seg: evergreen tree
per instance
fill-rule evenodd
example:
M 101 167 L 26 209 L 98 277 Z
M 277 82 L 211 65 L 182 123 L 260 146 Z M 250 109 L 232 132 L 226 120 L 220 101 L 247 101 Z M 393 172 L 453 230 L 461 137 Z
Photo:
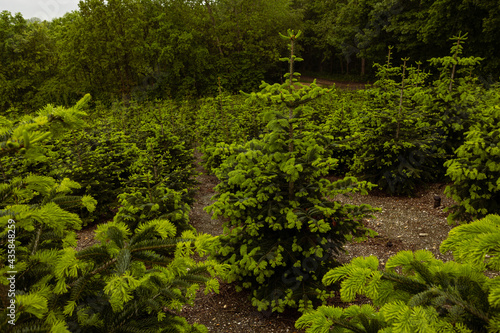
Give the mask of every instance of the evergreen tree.
M 230 275 L 232 281 L 238 281 L 242 287 L 253 289 L 253 303 L 260 310 L 270 308 L 274 311 L 283 311 L 286 306 L 297 307 L 302 310 L 311 307 L 313 300 L 325 300 L 328 294 L 319 283 L 322 276 L 336 262 L 331 256 L 340 252 L 344 243 L 354 237 L 365 237 L 369 232 L 360 221 L 374 211 L 369 205 L 343 205 L 333 199 L 335 195 L 359 191 L 364 194 L 371 185 L 365 182 L 357 182 L 355 178 L 347 178 L 332 183 L 323 178 L 336 163 L 336 159 L 325 157 L 324 138 L 318 133 L 316 127 L 308 127 L 304 115 L 307 111 L 306 102 L 329 92 L 313 83 L 308 87 L 297 83 L 298 73 L 294 73 L 294 62 L 302 60 L 295 55 L 296 39 L 301 35 L 289 30 L 287 36 L 281 36 L 289 41 L 290 58 L 282 58 L 290 64 L 285 83 L 273 85 L 262 83 L 260 92 L 247 95 L 250 100 L 259 99 L 274 105 L 275 109 L 264 115 L 267 125 L 267 132 L 258 139 L 254 139 L 242 145 L 234 144 L 228 147 L 232 153 L 215 172 L 221 183 L 216 188 L 215 203 L 206 210 L 227 218 L 221 240 L 222 245 L 218 253 L 218 258 L 231 266 Z
M 158 332 L 166 331 L 185 332 L 206 332 L 206 328 L 200 325 L 190 325 L 175 313 L 184 305 L 192 303 L 200 284 L 205 284 L 206 292 L 218 290 L 218 281 L 211 276 L 223 272 L 224 267 L 212 261 L 196 261 L 192 256 L 204 257 L 217 246 L 217 238 L 207 235 L 198 235 L 190 230 L 177 234 L 177 226 L 165 219 L 143 217 L 131 231 L 124 222 L 112 222 L 99 225 L 96 231 L 97 244 L 82 250 L 76 250 L 77 238 L 75 231 L 81 228 L 82 222 L 79 216 L 66 210 L 74 206 L 81 206 L 93 211 L 97 202 L 90 196 L 79 197 L 71 195 L 72 190 L 79 188 L 79 184 L 66 178 L 60 181 L 44 175 L 31 175 L 18 177 L 0 185 L 0 258 L 6 265 L 0 268 L 2 279 L 0 286 L 0 331 L 7 332 Z M 48 106 L 36 116 L 24 117 L 21 121 L 12 122 L 0 117 L 0 156 L 23 154 L 27 160 L 41 159 L 48 139 L 60 137 L 63 128 L 73 128 L 82 123 L 83 107 L 89 99 L 88 95 L 75 106 L 69 109 Z

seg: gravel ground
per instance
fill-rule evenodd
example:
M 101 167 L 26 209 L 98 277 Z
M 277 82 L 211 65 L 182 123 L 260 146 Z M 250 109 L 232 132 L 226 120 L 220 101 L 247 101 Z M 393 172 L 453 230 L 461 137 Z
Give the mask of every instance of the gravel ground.
M 446 213 L 442 210 L 454 203 L 443 194 L 446 184 L 433 184 L 417 192 L 414 197 L 393 197 L 374 191 L 367 195 L 340 196 L 334 199 L 346 203 L 360 204 L 365 203 L 382 209 L 376 213 L 374 218 L 364 221 L 366 226 L 376 231 L 379 235 L 360 243 L 348 244 L 344 247 L 348 252 L 339 258 L 339 262 L 349 262 L 353 257 L 373 255 L 378 256 L 382 267 L 389 257 L 402 250 L 411 250 L 426 249 L 432 251 L 438 259 L 450 260 L 452 255 L 439 253 L 439 244 L 446 238 L 451 227 L 446 222 Z M 181 313 L 191 323 L 203 323 L 210 332 L 239 333 L 266 333 L 305 332 L 294 328 L 294 322 L 301 315 L 293 310 L 280 314 L 265 312 L 259 312 L 250 304 L 248 291 L 236 292 L 234 285 L 221 283 L 220 292 L 204 295 L 201 289 L 193 307 L 184 307 Z M 212 175 L 207 175 L 198 162 L 198 178 L 199 186 L 190 215 L 192 225 L 200 232 L 218 235 L 222 234 L 222 221 L 213 219 L 202 209 L 212 203 L 211 198 L 215 193 L 213 189 L 217 183 L 217 178 Z M 79 231 L 79 249 L 93 244 L 93 235 L 95 227 Z M 442 204 L 434 209 L 434 196 L 440 196 Z M 340 306 L 349 306 L 334 298 L 331 303 Z M 200 156 L 197 152 L 196 157 L 200 161 Z M 367 301 L 360 299 L 360 304 Z
M 447 213 L 444 212 L 444 208 L 453 205 L 453 201 L 443 194 L 446 184 L 432 184 L 417 192 L 414 197 L 392 197 L 381 193 L 373 192 L 366 196 L 356 195 L 349 197 L 335 198 L 341 202 L 357 204 L 365 203 L 382 209 L 376 213 L 374 218 L 365 221 L 365 226 L 376 231 L 379 235 L 361 243 L 352 243 L 344 246 L 348 253 L 339 259 L 343 262 L 349 262 L 353 257 L 374 255 L 378 257 L 381 263 L 386 262 L 389 257 L 402 250 L 409 250 L 413 251 L 424 249 L 433 252 L 436 258 L 446 261 L 453 257 L 449 254 L 440 254 L 439 249 L 440 244 L 447 236 L 452 227 L 446 221 Z M 434 208 L 434 196 L 441 197 L 441 206 Z

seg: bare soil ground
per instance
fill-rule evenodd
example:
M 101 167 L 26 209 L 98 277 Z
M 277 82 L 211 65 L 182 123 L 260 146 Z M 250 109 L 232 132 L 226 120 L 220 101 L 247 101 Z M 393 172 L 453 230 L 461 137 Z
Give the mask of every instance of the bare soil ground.
M 450 260 L 452 255 L 439 253 L 439 245 L 447 236 L 451 228 L 447 223 L 444 208 L 454 203 L 443 194 L 446 184 L 434 184 L 420 190 L 412 197 L 393 197 L 374 191 L 367 195 L 340 196 L 334 199 L 346 203 L 360 204 L 365 203 L 381 209 L 373 219 L 364 220 L 365 225 L 377 232 L 378 236 L 359 243 L 347 244 L 345 248 L 347 252 L 338 259 L 344 263 L 349 262 L 353 257 L 374 255 L 378 257 L 382 268 L 387 259 L 399 251 L 425 249 L 432 251 L 439 260 Z M 248 291 L 236 292 L 234 285 L 221 283 L 220 292 L 206 295 L 200 291 L 193 307 L 185 307 L 180 314 L 187 318 L 189 322 L 204 324 L 209 332 L 232 333 L 267 333 L 304 332 L 294 327 L 294 322 L 301 314 L 291 310 L 281 314 L 266 312 L 259 312 L 250 304 Z M 192 225 L 200 232 L 218 235 L 222 233 L 222 221 L 212 219 L 203 209 L 212 203 L 211 197 L 215 194 L 214 188 L 217 184 L 217 177 L 207 174 L 199 163 L 201 156 L 197 153 L 199 186 L 190 215 Z M 83 230 L 79 233 L 79 249 L 93 244 L 94 227 Z M 438 196 L 442 199 L 440 207 L 434 208 L 434 196 Z M 340 306 L 349 306 L 334 298 L 330 303 Z

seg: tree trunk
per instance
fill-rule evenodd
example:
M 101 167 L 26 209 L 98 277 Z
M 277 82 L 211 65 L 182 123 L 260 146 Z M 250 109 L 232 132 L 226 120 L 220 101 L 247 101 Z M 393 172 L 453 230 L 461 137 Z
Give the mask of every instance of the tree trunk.
M 294 62 L 294 42 L 295 42 L 294 38 L 291 38 L 290 50 L 291 57 L 290 55 L 289 80 L 289 92 L 292 93 L 293 89 L 293 84 Z M 290 158 L 294 150 L 293 139 L 293 127 L 292 123 L 293 113 L 293 109 L 289 106 L 289 148 Z M 290 180 L 289 185 L 289 201 L 293 201 L 295 199 L 294 190 L 294 182 Z
M 221 56 L 223 56 L 223 52 L 221 46 L 221 44 L 219 38 L 216 33 L 216 25 L 215 18 L 213 15 L 212 9 L 210 4 L 208 0 L 205 1 L 205 6 L 207 7 L 207 11 L 211 19 L 214 30 L 214 34 L 216 39 L 218 49 Z

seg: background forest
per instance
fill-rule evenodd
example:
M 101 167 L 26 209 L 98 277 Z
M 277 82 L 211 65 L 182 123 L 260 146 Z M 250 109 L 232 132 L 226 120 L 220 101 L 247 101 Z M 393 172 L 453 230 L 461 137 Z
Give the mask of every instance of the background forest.
M 109 104 L 117 99 L 132 98 L 148 99 L 214 95 L 217 91 L 217 77 L 225 89 L 231 92 L 256 90 L 261 80 L 278 82 L 287 69 L 278 60 L 286 51 L 277 34 L 290 28 L 301 29 L 304 33 L 298 52 L 305 60 L 298 68 L 304 74 L 312 72 L 319 76 L 353 75 L 364 80 L 374 80 L 373 63 L 384 61 L 387 47 L 393 45 L 393 58 L 398 63 L 402 57 L 409 57 L 412 62 L 421 61 L 423 70 L 428 67 L 428 59 L 448 54 L 448 39 L 460 32 L 469 34 L 469 43 L 463 54 L 484 58 L 477 75 L 487 84 L 499 78 L 500 72 L 500 38 L 500 7 L 496 0 L 382 0 L 278 0 L 274 1 L 208 0 L 191 1 L 179 0 L 86 0 L 80 2 L 80 10 L 49 22 L 41 22 L 3 11 L 0 20 L 0 112 L 24 112 L 36 110 L 48 103 L 70 106 L 87 93 L 92 94 L 94 102 Z
M 218 292 L 220 283 L 233 283 L 238 291 L 249 289 L 250 302 L 259 311 L 282 312 L 291 308 L 299 312 L 295 327 L 314 332 L 500 332 L 500 217 L 500 93 L 498 81 L 500 73 L 500 4 L 496 1 L 449 0 L 317 1 L 222 1 L 81 0 L 79 10 L 47 23 L 5 12 L 1 13 L 0 130 L 0 273 L 5 276 L 0 285 L 0 330 L 19 332 L 207 332 L 206 326 L 188 323 L 181 313 L 184 306 L 192 305 L 202 285 L 205 293 Z M 339 195 L 366 194 L 375 189 L 389 196 L 410 196 L 426 184 L 446 183 L 445 193 L 455 201 L 448 209 L 448 223 L 456 225 L 439 250 L 453 253 L 454 260 L 441 262 L 428 251 L 400 251 L 383 265 L 373 255 L 342 265 L 336 260 L 347 242 L 364 240 L 376 234 L 364 224 L 378 209 L 366 204 L 346 204 L 337 199 Z M 206 212 L 222 219 L 224 231 L 220 236 L 200 233 L 191 225 L 189 215 L 197 188 L 195 163 L 219 180 Z M 371 83 L 361 90 L 343 90 L 311 82 L 302 85 L 299 72 Z M 85 248 L 77 247 L 77 231 L 94 225 L 95 243 Z M 365 295 L 368 305 L 333 307 L 330 300 L 337 294 L 345 303 Z

